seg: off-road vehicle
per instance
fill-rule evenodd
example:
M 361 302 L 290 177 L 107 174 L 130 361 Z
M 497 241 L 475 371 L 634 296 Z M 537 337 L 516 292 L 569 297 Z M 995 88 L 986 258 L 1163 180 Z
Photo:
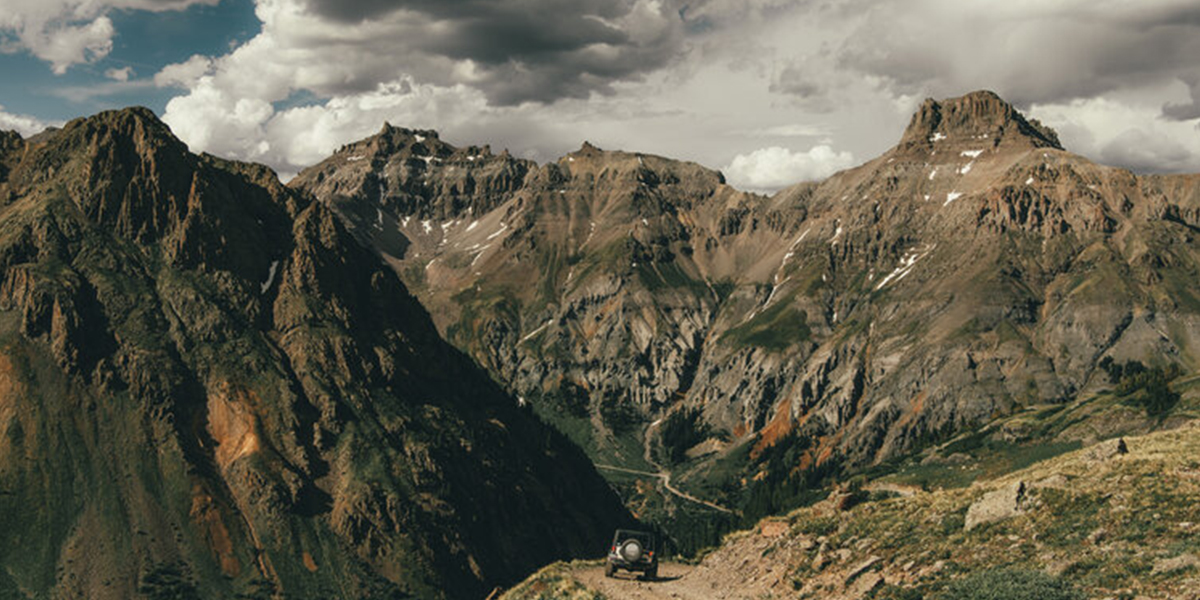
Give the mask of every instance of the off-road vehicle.
M 606 577 L 612 577 L 618 569 L 642 573 L 646 579 L 656 579 L 658 571 L 658 560 L 655 550 L 655 538 L 652 533 L 630 530 L 618 529 L 615 534 L 606 562 L 605 573 Z

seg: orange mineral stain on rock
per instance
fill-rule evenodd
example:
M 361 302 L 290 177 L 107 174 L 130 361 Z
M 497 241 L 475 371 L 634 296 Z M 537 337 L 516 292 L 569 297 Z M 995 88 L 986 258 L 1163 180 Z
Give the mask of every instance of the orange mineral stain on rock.
M 760 432 L 759 440 L 752 449 L 750 454 L 752 458 L 757 459 L 767 448 L 771 447 L 795 428 L 796 423 L 791 419 L 790 400 L 782 399 L 776 404 L 774 417 Z
M 309 552 L 303 552 L 302 556 L 302 560 L 304 565 L 307 570 L 311 572 L 315 572 L 318 570 L 318 566 L 312 556 Z
M 217 445 L 215 452 L 217 462 L 222 469 L 228 468 L 232 463 L 241 458 L 258 452 L 261 447 L 256 417 L 252 410 L 254 395 L 225 381 L 209 391 L 208 400 L 208 430 Z

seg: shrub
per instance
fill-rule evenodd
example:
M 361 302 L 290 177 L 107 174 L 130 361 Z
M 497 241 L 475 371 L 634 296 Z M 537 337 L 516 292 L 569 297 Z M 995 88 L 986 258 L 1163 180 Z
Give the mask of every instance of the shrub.
M 589 411 L 590 395 L 587 389 L 571 379 L 563 382 L 557 392 L 557 398 L 566 413 L 577 418 L 589 418 Z
M 150 571 L 142 576 L 138 588 L 139 593 L 149 600 L 199 600 L 200 596 L 194 583 L 189 576 L 185 565 L 181 563 L 159 564 Z
M 1162 417 L 1172 409 L 1179 401 L 1181 396 L 1170 389 L 1170 382 L 1183 374 L 1178 365 L 1172 364 L 1165 367 L 1154 367 L 1148 368 L 1140 362 L 1132 361 L 1121 364 L 1114 362 L 1110 357 L 1106 357 L 1097 365 L 1108 374 L 1110 382 L 1116 384 L 1115 391 L 1118 395 L 1127 398 L 1128 403 L 1143 408 L 1149 417 Z
M 1068 582 L 1041 572 L 1016 569 L 1004 569 L 979 572 L 951 583 L 945 591 L 936 598 L 939 600 L 1083 600 L 1087 597 Z
M 621 435 L 631 431 L 640 423 L 640 415 L 630 400 L 613 397 L 605 397 L 600 402 L 599 411 L 604 423 L 608 427 L 617 435 Z

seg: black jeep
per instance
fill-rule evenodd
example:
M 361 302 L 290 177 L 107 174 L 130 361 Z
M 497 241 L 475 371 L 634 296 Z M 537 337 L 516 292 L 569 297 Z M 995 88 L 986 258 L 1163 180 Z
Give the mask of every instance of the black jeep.
M 606 577 L 612 577 L 618 569 L 622 569 L 634 572 L 642 572 L 646 579 L 656 579 L 658 571 L 658 559 L 655 552 L 655 539 L 653 533 L 629 530 L 617 530 L 607 558 L 605 573 Z

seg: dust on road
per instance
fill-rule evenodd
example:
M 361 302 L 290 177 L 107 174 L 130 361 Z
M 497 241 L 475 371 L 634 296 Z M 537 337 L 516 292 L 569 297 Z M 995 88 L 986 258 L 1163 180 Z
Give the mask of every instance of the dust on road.
M 620 571 L 612 578 L 605 577 L 603 566 L 586 567 L 575 571 L 574 576 L 579 582 L 592 589 L 603 593 L 609 600 L 708 600 L 750 598 L 726 588 L 716 581 L 704 576 L 703 570 L 692 566 L 674 563 L 660 563 L 658 580 L 643 581 L 639 574 Z

